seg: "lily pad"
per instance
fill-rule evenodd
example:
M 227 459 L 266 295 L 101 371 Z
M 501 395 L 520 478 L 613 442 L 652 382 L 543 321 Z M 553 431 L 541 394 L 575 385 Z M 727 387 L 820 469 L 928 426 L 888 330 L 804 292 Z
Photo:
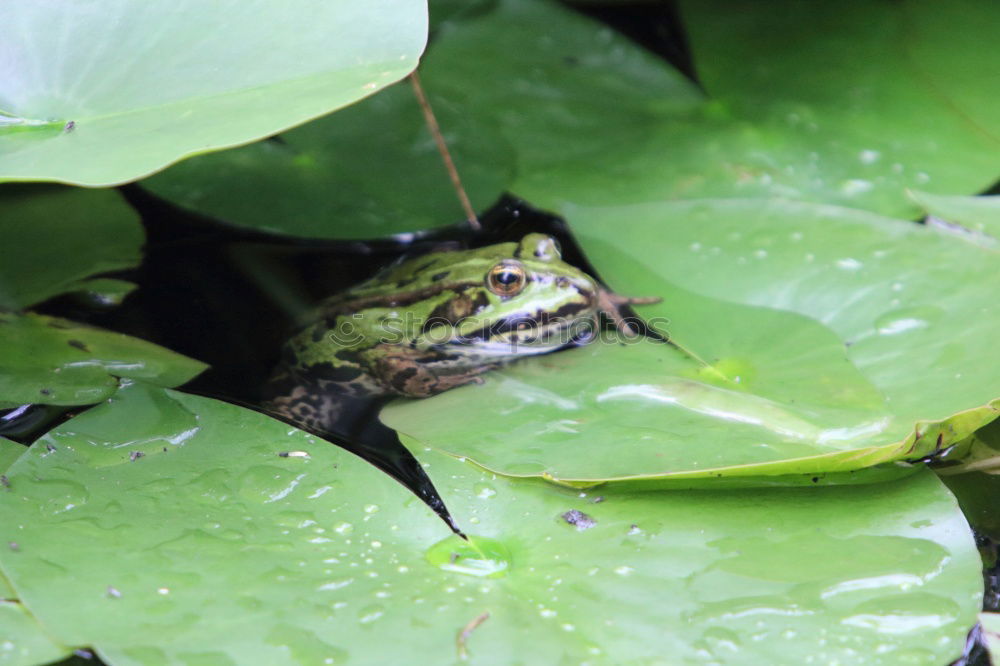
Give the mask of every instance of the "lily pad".
M 704 91 L 656 57 L 610 29 L 555 3 L 533 0 L 499 0 L 456 13 L 448 2 L 420 70 L 426 87 L 443 114 L 442 123 L 474 185 L 474 200 L 480 206 L 492 181 L 478 178 L 501 155 L 514 151 L 516 170 L 503 186 L 542 206 L 555 208 L 565 201 L 596 205 L 695 197 L 787 197 L 852 206 L 895 216 L 915 216 L 919 209 L 907 196 L 906 187 L 951 194 L 978 192 L 1000 176 L 1000 108 L 987 82 L 1000 67 L 992 27 L 1000 20 L 1000 4 L 988 2 L 878 4 L 856 1 L 814 7 L 793 1 L 732 7 L 727 0 L 684 3 L 682 15 Z M 244 224 L 292 233 L 355 238 L 425 228 L 432 201 L 443 211 L 430 220 L 435 227 L 459 219 L 446 178 L 426 185 L 427 204 L 418 203 L 412 217 L 397 211 L 412 189 L 395 174 L 419 152 L 408 129 L 416 116 L 407 105 L 370 102 L 348 119 L 323 121 L 331 136 L 293 153 L 262 146 L 216 156 L 148 183 L 154 190 L 182 204 Z M 379 137 L 370 156 L 358 153 L 356 136 L 343 135 L 364 117 L 371 123 L 367 134 Z M 359 175 L 326 166 L 344 162 L 343 154 L 357 155 L 364 167 Z M 441 171 L 435 164 L 425 175 L 422 159 L 413 168 L 415 183 Z M 275 197 L 273 181 L 290 188 L 296 195 Z M 369 164 L 375 159 L 394 177 L 386 178 Z M 382 211 L 370 202 L 385 199 Z
M 81 405 L 95 403 L 107 398 L 118 389 L 119 378 L 140 379 L 159 386 L 177 386 L 193 378 L 208 367 L 202 363 L 140 339 L 79 324 L 58 318 L 29 313 L 22 315 L 0 312 L 0 407 L 31 403 L 62 405 Z
M 699 79 L 712 99 L 712 115 L 723 121 L 724 130 L 709 137 L 691 180 L 717 164 L 729 175 L 718 181 L 709 171 L 704 186 L 683 196 L 745 196 L 757 193 L 851 206 L 905 218 L 916 212 L 906 196 L 906 187 L 944 193 L 974 193 L 989 187 L 1000 175 L 996 152 L 1000 145 L 1000 99 L 984 81 L 993 80 L 1000 63 L 1000 52 L 990 46 L 993 25 L 1000 21 L 1000 4 L 973 0 L 953 3 L 872 3 L 861 0 L 815 5 L 788 0 L 758 5 L 751 10 L 735 0 L 711 0 L 707 2 L 683 1 L 681 6 Z M 649 147 L 667 152 L 668 143 L 653 144 Z M 706 161 L 711 150 L 718 159 Z
M 428 452 L 423 461 L 452 510 L 472 536 L 470 544 L 457 540 L 426 506 L 389 478 L 355 457 L 286 425 L 229 404 L 135 384 L 45 436 L 10 471 L 12 492 L 0 494 L 0 541 L 17 533 L 19 552 L 0 552 L 0 562 L 49 633 L 68 643 L 93 645 L 105 660 L 116 665 L 202 661 L 281 664 L 339 662 L 404 663 L 416 654 L 429 663 L 509 664 L 529 654 L 538 663 L 652 663 L 662 659 L 732 663 L 826 663 L 860 658 L 871 664 L 946 663 L 959 655 L 982 598 L 979 561 L 970 532 L 949 493 L 926 471 L 903 481 L 852 488 L 670 493 L 608 493 L 602 498 L 539 483 L 498 478 L 447 456 Z
M 221 219 L 237 221 L 265 230 L 311 237 L 331 236 L 365 238 L 407 230 L 422 229 L 458 222 L 465 217 L 409 82 L 403 82 L 349 109 L 282 134 L 280 141 L 264 141 L 232 151 L 220 152 L 189 160 L 144 181 L 142 185 L 157 195 Z M 469 119 L 461 106 L 441 97 L 430 98 L 464 187 L 476 208 L 489 206 L 513 177 L 514 155 L 498 133 Z
M 608 160 L 629 161 L 638 138 L 644 140 L 652 123 L 668 120 L 667 112 L 695 109 L 703 100 L 696 87 L 669 66 L 623 37 L 555 3 L 517 0 L 474 6 L 432 5 L 432 10 L 452 17 L 438 25 L 433 48 L 420 67 L 424 84 L 475 205 L 483 209 L 521 178 L 514 175 L 580 159 L 574 178 L 593 166 L 586 158 L 602 152 Z M 450 224 L 463 218 L 454 194 L 429 135 L 416 129 L 423 122 L 408 86 L 399 86 L 351 110 L 290 134 L 288 151 L 279 146 L 256 146 L 189 161 L 143 184 L 182 205 L 238 223 L 296 234 L 360 238 Z
M 7 7 L 0 35 L 0 180 L 49 180 L 88 185 L 110 185 L 139 178 L 187 156 L 246 143 L 283 130 L 363 98 L 411 72 L 423 50 L 427 32 L 426 4 L 417 0 L 374 0 L 367 2 L 309 0 L 290 12 L 287 6 L 259 0 L 249 0 L 235 4 L 208 4 L 194 0 L 143 2 L 112 0 L 81 4 L 42 0 Z
M 144 236 L 137 214 L 116 192 L 108 190 L 87 190 L 67 187 L 8 185 L 0 186 L 0 236 L 4 240 L 3 261 L 0 265 L 0 309 L 19 310 L 64 292 L 101 290 L 104 294 L 112 285 L 123 298 L 124 281 L 86 280 L 91 275 L 130 268 L 139 264 Z
M 783 201 L 709 200 L 598 208 L 568 207 L 564 211 L 601 274 L 622 293 L 663 296 L 663 303 L 642 308 L 642 314 L 695 356 L 652 342 L 622 345 L 610 342 L 525 361 L 487 376 L 485 385 L 464 387 L 417 403 L 396 402 L 382 413 L 386 423 L 430 446 L 473 461 L 501 474 L 539 476 L 578 484 L 630 478 L 690 481 L 742 476 L 767 484 L 780 475 L 804 474 L 797 482 L 844 481 L 844 476 L 824 477 L 823 472 L 848 472 L 903 459 L 915 460 L 955 445 L 1000 414 L 995 332 L 1000 324 L 1000 308 L 994 290 L 1000 255 L 914 224 L 849 209 Z
M 17 601 L 0 598 L 0 666 L 35 666 L 52 662 L 67 657 L 71 653 L 70 649 L 53 641 L 45 632 L 37 620 Z
M 27 450 L 26 447 L 18 443 L 0 436 L 0 475 L 19 457 Z

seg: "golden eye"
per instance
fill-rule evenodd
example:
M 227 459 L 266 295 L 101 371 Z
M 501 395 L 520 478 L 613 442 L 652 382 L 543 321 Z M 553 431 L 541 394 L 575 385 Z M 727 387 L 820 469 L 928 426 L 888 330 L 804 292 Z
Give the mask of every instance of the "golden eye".
M 504 261 L 493 266 L 488 273 L 486 279 L 486 286 L 495 294 L 504 297 L 514 296 L 522 290 L 526 283 L 526 275 L 523 266 L 515 261 Z

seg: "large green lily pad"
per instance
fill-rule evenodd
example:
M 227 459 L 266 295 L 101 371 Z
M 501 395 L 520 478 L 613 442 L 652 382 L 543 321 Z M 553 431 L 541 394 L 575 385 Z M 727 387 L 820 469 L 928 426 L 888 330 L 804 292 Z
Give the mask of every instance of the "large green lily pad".
M 79 405 L 95 403 L 107 398 L 118 389 L 119 377 L 140 379 L 159 386 L 177 386 L 191 379 L 206 368 L 205 364 L 140 339 L 79 324 L 58 318 L 28 313 L 24 315 L 0 312 L 0 407 L 31 403 L 62 405 Z
M 456 11 L 447 3 L 420 71 L 480 206 L 506 188 L 540 205 L 554 208 L 566 201 L 596 205 L 715 196 L 787 197 L 842 204 L 903 217 L 918 213 L 905 188 L 944 193 L 975 193 L 1000 176 L 1000 108 L 987 82 L 1000 65 L 991 27 L 1000 21 L 1000 5 L 988 1 L 883 3 L 854 0 L 819 7 L 792 1 L 733 7 L 725 0 L 685 3 L 683 14 L 704 92 L 661 60 L 611 30 L 554 3 L 535 0 L 502 0 Z M 296 234 L 357 238 L 451 223 L 460 218 L 453 194 L 425 139 L 415 143 L 411 127 L 419 118 L 412 105 L 388 100 L 362 104 L 349 116 L 330 118 L 313 130 L 295 133 L 288 146 L 256 146 L 181 165 L 147 184 L 156 192 L 184 205 L 236 222 Z M 505 184 L 480 176 L 512 152 L 516 168 Z M 356 131 L 365 120 L 370 152 L 360 151 Z M 362 165 L 357 171 L 342 165 L 346 154 Z M 411 165 L 410 178 L 400 175 L 401 165 Z M 399 214 L 404 203 L 414 212 Z
M 568 207 L 565 211 L 590 257 L 610 284 L 626 294 L 663 296 L 662 304 L 643 307 L 641 312 L 697 358 L 656 342 L 620 345 L 610 342 L 521 362 L 487 377 L 485 385 L 464 387 L 421 402 L 397 402 L 382 413 L 387 423 L 431 446 L 505 474 L 543 476 L 577 484 L 629 478 L 693 480 L 735 476 L 757 478 L 799 474 L 798 482 L 819 482 L 824 472 L 847 472 L 903 459 L 914 460 L 956 444 L 1000 414 L 995 332 L 1000 324 L 1000 307 L 995 296 L 1000 254 L 921 226 L 848 209 L 782 201 L 707 200 L 599 208 Z
M 139 178 L 189 155 L 246 143 L 280 131 L 356 101 L 397 80 L 413 69 L 424 47 L 427 30 L 426 4 L 421 0 L 319 1 L 300 2 L 292 12 L 286 5 L 257 0 L 215 5 L 193 0 L 134 2 L 119 0 L 67 4 L 50 0 L 8 6 L 0 34 L 0 179 L 49 180 L 88 185 L 108 185 Z
M 402 230 L 423 229 L 460 221 L 464 215 L 409 83 L 405 81 L 362 103 L 283 134 L 280 142 L 268 141 L 187 161 L 142 182 L 157 195 L 226 220 L 240 221 L 265 230 L 314 237 L 346 235 L 367 238 Z M 479 210 L 489 206 L 512 179 L 514 155 L 496 131 L 471 121 L 460 106 L 436 96 L 431 101 L 468 195 Z
M 65 187 L 3 185 L 0 189 L 0 237 L 4 238 L 3 260 L 0 264 L 0 309 L 18 310 L 64 292 L 98 290 L 103 291 L 109 280 L 85 280 L 91 275 L 134 267 L 140 262 L 143 233 L 137 215 L 116 192 L 107 190 L 88 190 Z
M 540 663 L 658 663 L 664 659 L 719 663 L 786 663 L 852 661 L 864 656 L 867 664 L 945 663 L 958 655 L 981 602 L 979 562 L 969 530 L 950 495 L 929 472 L 902 481 L 863 487 L 729 492 L 607 493 L 602 498 L 541 483 L 498 478 L 447 456 L 428 452 L 423 463 L 475 547 L 456 539 L 428 508 L 394 481 L 348 453 L 258 414 L 208 399 L 134 385 L 47 435 L 10 469 L 11 492 L 0 494 L 0 542 L 17 535 L 19 552 L 0 551 L 0 564 L 49 633 L 70 645 L 93 645 L 109 664 L 211 663 L 403 663 L 417 654 L 428 663 L 510 664 L 526 656 Z

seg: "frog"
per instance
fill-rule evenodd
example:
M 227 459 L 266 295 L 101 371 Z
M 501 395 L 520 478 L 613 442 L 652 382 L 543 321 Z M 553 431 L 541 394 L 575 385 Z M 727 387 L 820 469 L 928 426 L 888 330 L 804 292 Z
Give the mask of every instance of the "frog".
M 445 249 L 405 258 L 382 270 L 368 280 L 324 300 L 306 316 L 282 350 L 281 359 L 268 384 L 267 409 L 301 426 L 334 432 L 350 411 L 356 419 L 362 405 L 392 397 L 427 398 L 460 386 L 483 382 L 482 375 L 520 359 L 588 344 L 595 339 L 603 322 L 609 322 L 629 338 L 638 335 L 636 327 L 622 316 L 622 306 L 655 303 L 661 299 L 623 297 L 606 288 L 600 281 L 563 260 L 558 242 L 552 236 L 531 232 L 519 240 L 470 249 Z

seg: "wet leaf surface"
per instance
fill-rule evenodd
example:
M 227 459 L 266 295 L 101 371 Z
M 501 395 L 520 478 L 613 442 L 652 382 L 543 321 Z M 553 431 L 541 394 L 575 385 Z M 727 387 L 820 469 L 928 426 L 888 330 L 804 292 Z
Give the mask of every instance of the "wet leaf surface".
M 712 492 L 583 493 L 533 481 L 505 480 L 439 453 L 422 452 L 429 474 L 472 537 L 472 547 L 452 537 L 431 511 L 395 482 L 348 454 L 259 414 L 208 399 L 134 385 L 47 435 L 10 469 L 12 492 L 0 494 L 0 540 L 18 534 L 19 552 L 0 552 L 0 562 L 48 631 L 68 644 L 91 644 L 111 664 L 151 664 L 210 660 L 214 663 L 401 663 L 416 654 L 431 663 L 458 663 L 461 648 L 472 664 L 508 664 L 529 654 L 540 663 L 622 663 L 657 660 L 664 654 L 695 663 L 785 663 L 851 661 L 892 664 L 945 663 L 958 655 L 981 602 L 979 563 L 971 535 L 951 496 L 930 472 L 892 483 L 855 487 Z M 561 517 L 573 509 L 588 516 L 594 524 L 582 531 Z M 307 456 L 279 457 L 288 450 L 305 451 Z
M 88 185 L 116 184 L 142 177 L 184 157 L 257 140 L 349 104 L 405 76 L 415 65 L 425 45 L 427 27 L 426 4 L 407 0 L 305 2 L 292 13 L 287 8 L 258 0 L 211 6 L 196 1 L 131 3 L 123 0 L 68 5 L 54 0 L 42 0 L 9 8 L 0 31 L 0 76 L 5 84 L 0 96 L 0 180 L 51 180 Z
M 85 280 L 91 275 L 134 267 L 139 264 L 143 233 L 137 215 L 116 192 L 49 186 L 8 184 L 0 187 L 0 236 L 3 240 L 3 260 L 0 264 L 0 309 L 19 310 L 65 292 L 101 290 L 105 294 L 114 286 L 112 293 L 122 292 L 121 281 L 101 280 Z
M 23 315 L 0 312 L 0 407 L 34 403 L 61 405 L 84 405 L 98 402 L 112 395 L 118 389 L 118 377 L 140 379 L 159 386 L 178 386 L 205 370 L 204 364 L 138 338 L 86 326 L 58 318 L 28 313 Z

